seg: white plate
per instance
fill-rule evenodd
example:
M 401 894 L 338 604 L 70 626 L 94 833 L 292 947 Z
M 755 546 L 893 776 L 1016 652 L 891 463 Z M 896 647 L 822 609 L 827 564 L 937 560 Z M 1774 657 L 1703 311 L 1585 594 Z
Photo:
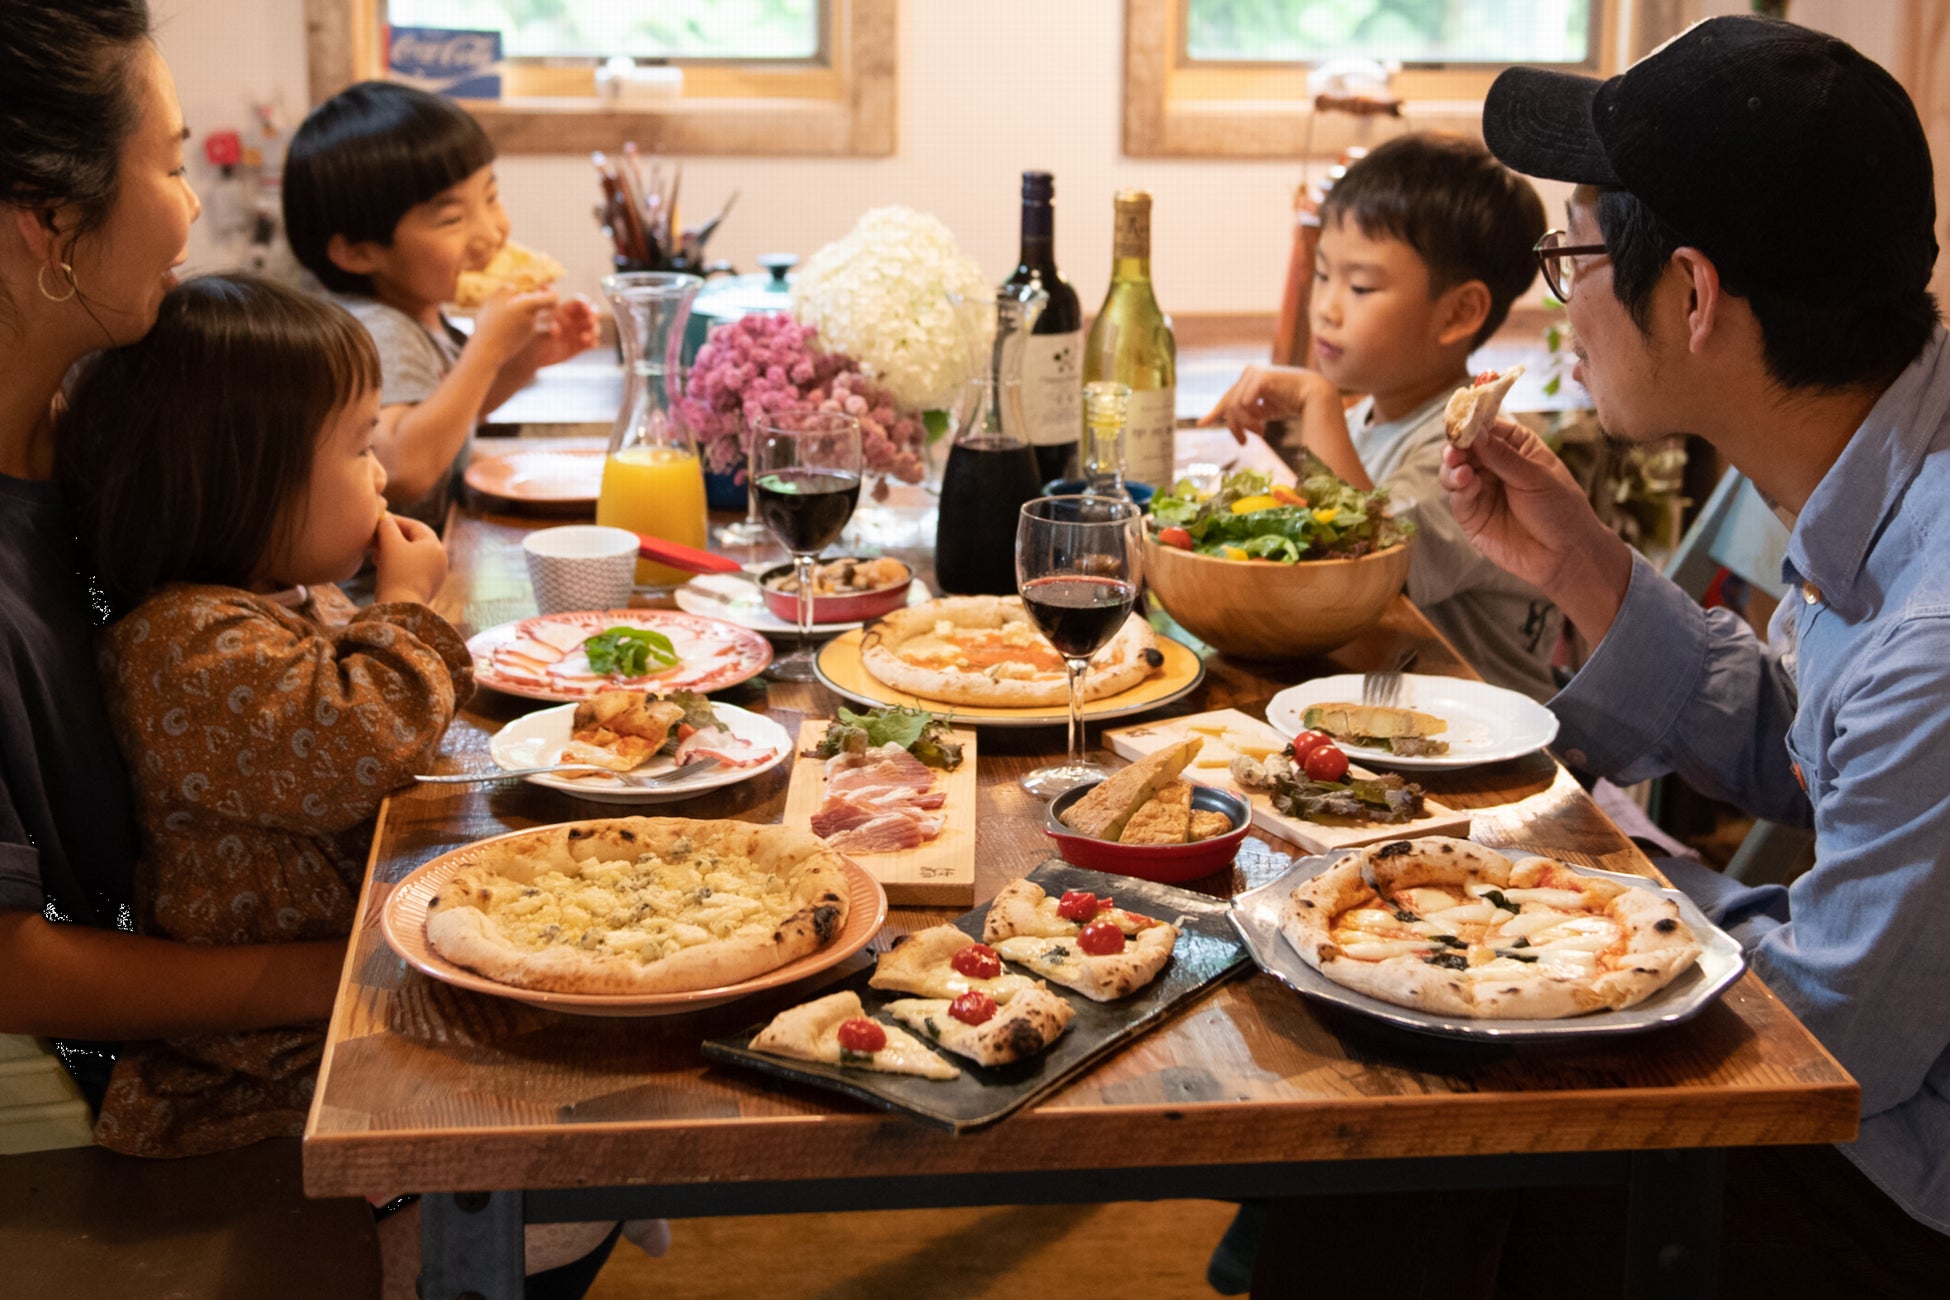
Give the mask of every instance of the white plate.
M 797 624 L 777 618 L 765 604 L 755 581 L 730 574 L 708 574 L 695 577 L 675 591 L 674 597 L 679 609 L 692 614 L 721 619 L 769 635 L 781 636 L 797 633 Z M 863 627 L 863 620 L 848 622 L 814 623 L 811 630 L 815 635 L 831 635 Z M 907 603 L 913 605 L 934 598 L 924 581 L 914 579 L 910 585 Z
M 534 784 L 596 802 L 633 804 L 673 801 L 749 779 L 778 765 L 791 753 L 793 742 L 784 729 L 767 716 L 714 701 L 712 708 L 729 731 L 740 739 L 774 749 L 771 759 L 746 767 L 716 767 L 667 785 L 646 790 L 597 773 L 574 779 L 557 773 L 524 778 Z M 529 713 L 508 723 L 490 739 L 489 755 L 504 771 L 558 762 L 562 746 L 570 740 L 575 703 Z M 670 756 L 660 755 L 634 770 L 648 775 L 670 770 L 676 765 Z
M 1396 705 L 1441 717 L 1449 726 L 1439 737 L 1449 742 L 1449 752 L 1435 756 L 1400 757 L 1385 750 L 1343 743 L 1339 746 L 1358 763 L 1405 769 L 1453 769 L 1518 757 L 1545 747 L 1555 738 L 1559 721 L 1546 707 L 1517 692 L 1466 679 L 1441 676 L 1405 674 Z M 1318 678 L 1280 691 L 1266 706 L 1267 723 L 1290 738 L 1307 729 L 1301 720 L 1306 708 L 1319 703 L 1360 701 L 1363 677 L 1358 673 Z
M 1552 1020 L 1454 1018 L 1386 1002 L 1335 983 L 1306 963 L 1280 931 L 1280 911 L 1290 891 L 1338 861 L 1342 854 L 1301 858 L 1277 880 L 1233 898 L 1231 919 L 1261 969 L 1297 993 L 1411 1031 L 1442 1037 L 1499 1041 L 1573 1039 L 1635 1033 L 1688 1020 L 1712 1003 L 1746 968 L 1739 942 L 1711 923 L 1692 900 L 1679 890 L 1663 889 L 1646 878 L 1573 865 L 1579 873 L 1652 890 L 1676 902 L 1682 918 L 1702 944 L 1696 964 L 1646 1000 L 1626 1009 Z

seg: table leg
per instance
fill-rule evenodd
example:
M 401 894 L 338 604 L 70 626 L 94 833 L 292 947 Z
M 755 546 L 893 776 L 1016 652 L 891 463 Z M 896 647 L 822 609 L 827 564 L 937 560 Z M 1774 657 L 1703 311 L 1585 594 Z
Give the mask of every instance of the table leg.
M 421 1201 L 422 1246 L 421 1300 L 522 1300 L 524 1268 L 522 1197 L 520 1192 L 474 1193 L 427 1194 Z
M 1716 1149 L 1640 1151 L 1632 1154 L 1628 1190 L 1625 1300 L 1710 1300 L 1717 1295 L 1718 1255 L 1726 1153 Z

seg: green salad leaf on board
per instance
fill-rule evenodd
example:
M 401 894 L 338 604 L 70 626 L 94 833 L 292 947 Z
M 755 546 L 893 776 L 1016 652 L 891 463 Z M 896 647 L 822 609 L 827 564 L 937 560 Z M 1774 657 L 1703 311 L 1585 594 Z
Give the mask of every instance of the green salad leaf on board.
M 944 720 L 927 710 L 901 706 L 883 706 L 860 714 L 840 705 L 836 718 L 813 753 L 820 757 L 832 758 L 844 752 L 857 752 L 891 743 L 900 745 L 927 766 L 951 770 L 962 762 L 962 749 Z

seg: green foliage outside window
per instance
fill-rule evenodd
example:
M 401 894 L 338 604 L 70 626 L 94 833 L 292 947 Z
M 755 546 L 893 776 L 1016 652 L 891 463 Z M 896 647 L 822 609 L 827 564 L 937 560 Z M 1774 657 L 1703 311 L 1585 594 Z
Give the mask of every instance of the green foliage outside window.
M 1187 0 L 1186 50 L 1191 60 L 1314 63 L 1328 58 L 1353 56 L 1415 64 L 1580 64 L 1592 57 L 1592 0 Z
M 607 58 L 618 54 L 639 58 L 749 59 L 810 60 L 818 54 L 823 0 L 388 0 L 386 17 L 394 25 L 502 31 L 504 54 L 517 58 Z

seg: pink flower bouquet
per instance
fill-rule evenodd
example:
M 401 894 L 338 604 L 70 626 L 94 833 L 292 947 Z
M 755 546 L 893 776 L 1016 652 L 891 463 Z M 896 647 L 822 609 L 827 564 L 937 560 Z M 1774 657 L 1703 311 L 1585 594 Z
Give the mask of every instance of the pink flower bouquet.
M 809 410 L 840 410 L 860 419 L 867 470 L 913 483 L 922 477 L 923 424 L 919 418 L 900 412 L 886 389 L 867 376 L 852 357 L 818 350 L 815 330 L 783 314 L 754 314 L 714 327 L 696 355 L 678 410 L 697 436 L 707 469 L 719 473 L 742 471 L 746 432 L 771 416 Z

